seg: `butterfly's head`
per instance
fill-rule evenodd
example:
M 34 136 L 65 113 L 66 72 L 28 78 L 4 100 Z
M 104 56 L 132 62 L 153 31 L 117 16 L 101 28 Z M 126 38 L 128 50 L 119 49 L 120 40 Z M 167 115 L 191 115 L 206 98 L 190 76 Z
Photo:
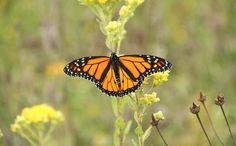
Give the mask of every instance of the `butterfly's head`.
M 111 53 L 111 57 L 109 58 L 114 59 L 118 58 L 119 57 L 115 54 L 117 53 L 112 52 L 114 53 Z

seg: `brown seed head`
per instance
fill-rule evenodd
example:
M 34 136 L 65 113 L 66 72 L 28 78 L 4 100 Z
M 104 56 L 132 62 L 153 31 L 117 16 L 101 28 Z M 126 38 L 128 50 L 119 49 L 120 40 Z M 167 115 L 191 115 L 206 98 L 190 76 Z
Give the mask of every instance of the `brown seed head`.
M 190 111 L 194 114 L 198 114 L 200 111 L 200 106 L 195 104 L 193 101 L 193 105 L 194 106 L 190 107 Z
M 220 95 L 218 95 L 215 100 L 215 104 L 219 106 L 222 106 L 224 103 L 224 96 Z
M 206 96 L 201 93 L 203 92 L 200 92 L 200 95 L 198 101 L 202 102 L 203 104 L 206 99 Z

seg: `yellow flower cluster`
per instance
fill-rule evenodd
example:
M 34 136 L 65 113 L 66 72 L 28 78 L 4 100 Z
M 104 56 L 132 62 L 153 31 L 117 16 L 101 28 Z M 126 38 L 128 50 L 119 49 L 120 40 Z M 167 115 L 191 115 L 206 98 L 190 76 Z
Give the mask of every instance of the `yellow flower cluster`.
M 165 118 L 162 112 L 163 111 L 159 111 L 153 114 L 155 120 L 158 121 L 166 119 Z
M 57 111 L 51 107 L 45 104 L 41 104 L 43 105 L 37 105 L 30 108 L 26 108 L 22 110 L 21 116 L 25 118 L 29 123 L 39 123 L 56 122 L 60 122 L 64 120 L 62 113 L 59 111 Z
M 83 4 L 88 5 L 99 4 L 103 5 L 109 3 L 115 3 L 119 1 L 120 0 L 77 0 Z
M 150 94 L 144 94 L 144 97 L 140 97 L 139 100 L 141 104 L 148 105 L 152 105 L 152 104 L 160 101 L 160 100 L 159 96 L 158 98 L 156 92 L 154 92 Z
M 26 139 L 32 145 L 45 145 L 45 144 L 48 140 L 49 139 L 52 132 L 59 123 L 64 121 L 64 117 L 60 111 L 57 111 L 50 106 L 45 104 L 40 104 L 42 105 L 36 105 L 32 107 L 28 107 L 23 109 L 20 115 L 18 115 L 15 121 L 11 126 L 11 130 Z
M 169 80 L 168 79 L 170 71 L 168 70 L 164 72 L 159 72 L 152 75 L 154 79 L 153 80 L 153 85 L 155 86 L 160 85 L 165 82 Z
M 111 34 L 115 34 L 120 30 L 121 24 L 120 22 L 116 21 L 112 21 L 110 22 L 109 22 L 105 29 L 107 30 L 105 31 L 109 34 L 107 35 Z
M 24 127 L 30 125 L 28 126 L 35 124 L 47 124 L 47 123 L 56 125 L 57 124 L 64 121 L 64 118 L 61 112 L 59 111 L 57 111 L 51 107 L 45 104 L 41 104 L 43 105 L 38 105 L 28 108 L 24 108 L 21 114 L 17 116 L 17 117 L 14 124 L 11 125 L 11 130 L 14 132 L 18 132 L 22 130 L 23 130 Z

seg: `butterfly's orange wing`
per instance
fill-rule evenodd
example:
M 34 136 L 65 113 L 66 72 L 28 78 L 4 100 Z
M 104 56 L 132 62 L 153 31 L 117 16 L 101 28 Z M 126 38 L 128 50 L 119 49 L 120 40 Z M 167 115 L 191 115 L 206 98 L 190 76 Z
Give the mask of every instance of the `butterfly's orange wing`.
M 64 71 L 67 75 L 72 76 L 76 76 L 84 78 L 89 80 L 93 82 L 98 86 L 104 79 L 109 68 L 110 64 L 110 58 L 105 56 L 93 56 L 91 57 L 86 57 L 75 60 L 65 66 Z
M 135 91 L 142 83 L 145 77 L 149 75 L 157 72 L 161 72 L 167 70 L 171 68 L 171 63 L 161 58 L 155 56 L 145 55 L 125 55 L 119 57 L 119 62 L 116 67 L 118 73 L 115 72 L 112 65 L 112 61 L 110 57 L 102 56 L 98 56 L 86 57 L 78 59 L 68 64 L 64 69 L 65 73 L 71 76 L 78 76 L 90 80 L 95 83 L 95 84 L 101 91 L 110 96 L 123 96 Z M 116 77 L 116 73 L 120 77 Z
M 123 96 L 129 93 L 134 91 L 140 86 L 141 82 L 142 81 L 133 81 L 121 67 L 119 67 L 119 71 L 120 85 L 117 83 L 117 79 L 116 79 L 114 70 L 112 66 L 111 66 L 104 79 L 102 83 L 98 86 L 101 91 L 109 95 L 110 96 Z
M 106 76 L 103 81 L 99 87 L 103 92 L 111 96 L 123 96 L 135 91 L 142 83 L 145 77 L 157 72 L 162 72 L 171 68 L 171 63 L 159 57 L 147 55 L 125 55 L 119 57 L 119 71 L 120 87 L 117 83 L 114 70 L 112 66 L 110 66 L 109 71 L 108 71 Z
M 121 67 L 133 81 L 143 81 L 145 77 L 146 77 L 154 73 L 161 72 L 165 71 L 171 68 L 172 64 L 168 61 L 159 57 L 155 56 L 147 55 L 125 55 L 119 57 L 120 65 Z

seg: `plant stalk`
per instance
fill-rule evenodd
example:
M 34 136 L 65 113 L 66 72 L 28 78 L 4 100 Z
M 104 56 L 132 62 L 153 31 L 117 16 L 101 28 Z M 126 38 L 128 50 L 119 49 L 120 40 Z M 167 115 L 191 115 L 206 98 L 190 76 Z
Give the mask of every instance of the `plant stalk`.
M 165 145 L 166 146 L 168 146 L 167 142 L 161 132 L 157 124 L 156 126 L 155 126 L 161 138 Z
M 221 110 L 223 114 L 225 120 L 230 134 L 231 136 L 232 141 L 234 146 L 236 146 L 236 143 L 235 143 L 233 135 L 228 121 L 226 116 L 222 105 L 220 105 Z
M 205 135 L 210 146 L 212 146 L 212 144 L 206 132 L 201 120 L 198 114 L 196 114 L 198 120 L 203 131 Z
M 206 112 L 211 126 L 214 132 L 214 133 L 221 144 L 223 146 L 224 146 L 224 143 L 223 142 L 217 133 L 212 121 L 210 115 L 206 106 L 204 102 L 202 102 L 204 108 Z

